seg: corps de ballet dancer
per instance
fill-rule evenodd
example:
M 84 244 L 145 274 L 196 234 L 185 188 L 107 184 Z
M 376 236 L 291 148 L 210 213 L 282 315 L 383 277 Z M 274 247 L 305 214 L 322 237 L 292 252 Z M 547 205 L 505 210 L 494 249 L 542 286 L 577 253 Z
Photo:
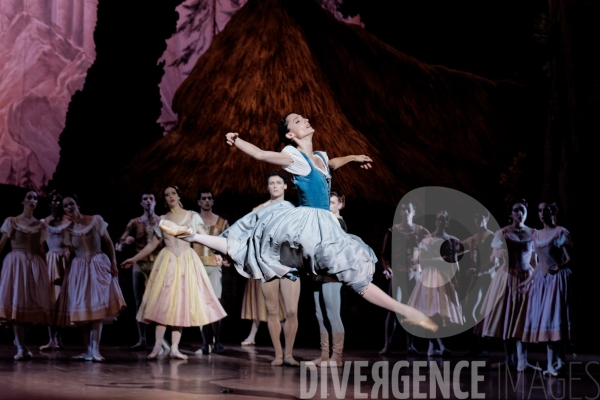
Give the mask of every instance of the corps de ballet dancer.
M 447 211 L 441 209 L 436 216 L 436 229 L 419 243 L 419 262 L 423 270 L 411 294 L 407 304 L 421 311 L 430 317 L 438 318 L 444 326 L 463 325 L 462 307 L 458 295 L 456 274 L 459 269 L 458 256 L 462 248 L 460 241 L 455 237 L 448 234 L 445 230 L 449 227 L 450 219 Z M 450 353 L 441 338 L 429 339 L 428 356 L 444 356 Z
M 126 228 L 115 247 L 118 252 L 126 250 L 128 246 L 133 246 L 136 253 L 140 252 L 151 240 L 154 235 L 154 230 L 158 225 L 160 218 L 155 213 L 156 200 L 155 196 L 151 191 L 147 190 L 141 194 L 140 203 L 144 214 L 129 221 Z M 137 313 L 141 304 L 149 276 L 153 268 L 154 262 L 160 249 L 158 248 L 147 256 L 138 260 L 132 267 L 132 277 L 133 291 Z M 144 351 L 147 349 L 146 330 L 147 324 L 136 320 L 138 331 L 138 342 L 129 349 L 133 351 Z M 169 351 L 169 346 L 163 340 L 163 347 Z
M 55 191 L 49 193 L 49 204 L 51 211 L 51 215 L 41 220 L 46 224 L 48 231 L 48 236 L 46 240 L 48 251 L 46 254 L 46 259 L 48 267 L 48 274 L 50 282 L 50 298 L 52 310 L 54 309 L 66 271 L 66 265 L 65 256 L 68 252 L 68 249 L 64 242 L 64 231 L 71 223 L 70 219 L 64 215 L 64 211 L 62 205 L 62 195 Z M 54 324 L 48 327 L 49 341 L 47 344 L 40 347 L 40 351 L 59 349 L 63 347 L 58 333 L 58 328 Z
M 341 289 L 342 283 L 329 276 L 325 276 L 313 275 L 313 293 L 315 305 L 315 312 L 319 326 L 320 334 L 320 343 L 321 353 L 319 357 L 309 362 L 316 364 L 323 362 L 334 362 L 338 367 L 343 365 L 342 357 L 345 335 L 345 331 L 341 316 Z M 345 196 L 338 191 L 330 191 L 330 210 L 338 220 L 344 232 L 348 232 L 347 225 L 340 213 L 340 212 L 346 205 Z M 327 319 L 331 328 L 331 332 L 326 328 L 325 319 Z M 330 355 L 330 334 L 331 333 L 331 358 Z M 324 308 L 321 305 L 321 300 L 323 303 Z
M 413 222 L 416 211 L 416 207 L 413 201 L 404 199 L 400 203 L 400 222 L 389 228 L 384 237 L 381 257 L 383 268 L 383 274 L 386 279 L 388 287 L 388 295 L 403 303 L 407 303 L 417 282 L 420 280 L 421 268 L 419 261 L 419 243 L 431 233 L 426 228 Z M 385 343 L 383 349 L 378 353 L 384 355 L 389 354 L 396 327 L 397 318 L 394 312 L 388 311 L 385 322 Z M 406 354 L 414 357 L 422 354 L 414 347 L 414 335 L 406 329 Z
M 405 324 L 417 325 L 434 332 L 438 327 L 432 320 L 416 309 L 396 301 L 372 283 L 374 260 L 366 245 L 344 232 L 336 218 L 330 211 L 330 171 L 341 167 L 350 162 L 361 162 L 361 168 L 370 169 L 372 160 L 367 155 L 352 155 L 330 159 L 324 151 L 313 151 L 312 139 L 315 132 L 308 119 L 296 113 L 289 113 L 280 121 L 278 131 L 281 140 L 289 144 L 281 152 L 265 151 L 239 138 L 239 134 L 231 132 L 226 135 L 226 143 L 237 148 L 253 158 L 280 166 L 293 175 L 299 198 L 299 208 L 286 201 L 277 202 L 245 215 L 220 236 L 198 234 L 189 226 L 181 226 L 167 220 L 163 229 L 168 229 L 170 234 L 183 237 L 188 241 L 199 242 L 228 257 L 234 264 L 238 272 L 245 277 L 267 281 L 284 278 L 298 279 L 299 269 L 314 274 L 335 276 L 337 280 L 349 286 L 366 300 L 374 304 L 405 316 Z
M 508 204 L 508 208 L 511 224 L 496 232 L 492 241 L 492 256 L 498 265 L 497 270 L 481 307 L 481 316 L 482 320 L 475 329 L 484 337 L 498 338 L 503 340 L 505 355 L 505 360 L 499 364 L 505 364 L 509 367 L 515 367 L 513 345 L 516 344 L 517 356 L 517 371 L 522 372 L 526 370 L 539 370 L 541 369 L 528 363 L 527 356 L 527 344 L 522 341 L 525 323 L 528 298 L 528 294 L 521 291 L 518 287 L 530 277 L 536 264 L 535 254 L 533 248 L 533 229 L 525 225 L 528 205 L 526 199 L 512 199 Z
M 115 250 L 107 229 L 108 225 L 100 215 L 83 215 L 80 211 L 77 196 L 72 194 L 63 197 L 63 208 L 71 223 L 65 230 L 64 243 L 69 247 L 70 259 L 67 266 L 67 271 L 57 303 L 56 314 L 56 324 L 60 326 L 80 326 L 83 331 L 83 338 L 87 351 L 73 357 L 74 360 L 103 362 L 104 358 L 99 351 L 103 325 L 114 322 L 126 306 L 119 284 Z M 108 255 L 101 251 L 102 241 L 106 247 Z
M 164 351 L 162 344 L 167 325 L 171 327 L 171 339 L 170 358 L 186 360 L 188 356 L 180 352 L 179 347 L 183 327 L 199 327 L 220 320 L 227 315 L 211 287 L 209 279 L 200 259 L 189 242 L 179 239 L 163 228 L 163 224 L 168 221 L 172 224 L 182 224 L 204 232 L 201 226 L 201 220 L 198 213 L 184 209 L 181 203 L 181 194 L 177 185 L 169 185 L 162 192 L 165 202 L 169 210 L 165 215 L 161 216 L 159 224 L 154 230 L 153 238 L 144 248 L 133 257 L 126 260 L 120 265 L 124 268 L 129 268 L 152 253 L 162 241 L 164 245 L 154 263 L 137 316 L 138 321 L 156 324 L 155 344 L 147 359 L 157 359 Z
M 571 286 L 570 282 L 572 273 L 570 268 L 572 241 L 569 231 L 556 223 L 556 217 L 558 213 L 558 207 L 555 202 L 541 202 L 538 206 L 538 215 L 544 226 L 541 230 L 535 230 L 532 236 L 534 249 L 538 257 L 538 264 L 532 276 L 522 283 L 521 287 L 523 291 L 529 290 L 529 300 L 523 338 L 523 342 L 530 342 L 534 343 L 543 342 L 547 343 L 547 368 L 543 374 L 549 376 L 557 376 L 561 371 L 565 362 L 565 342 L 571 339 L 571 317 L 570 312 Z
M 25 193 L 22 203 L 23 207 L 22 213 L 17 216 L 6 218 L 0 229 L 2 235 L 0 239 L 0 253 L 9 240 L 12 248 L 4 259 L 0 276 L 0 324 L 12 325 L 14 333 L 17 350 L 14 360 L 18 361 L 31 358 L 32 354 L 26 346 L 25 341 L 26 328 L 34 324 L 50 325 L 52 321 L 51 313 L 50 282 L 48 275 L 44 244 L 47 234 L 47 228 L 45 224 L 35 218 L 33 214 L 38 202 L 38 195 L 36 191 L 30 190 Z
M 271 364 L 275 366 L 286 365 L 296 366 L 300 364 L 293 358 L 293 349 L 298 326 L 297 312 L 301 286 L 299 280 L 294 281 L 288 280 L 273 280 L 265 283 L 254 279 L 247 279 L 242 308 L 243 316 L 255 316 L 260 318 L 263 313 L 267 323 L 271 339 L 275 352 L 275 357 Z M 287 184 L 287 178 L 282 171 L 271 171 L 267 179 L 268 189 L 270 196 L 268 201 L 254 208 L 253 212 L 276 202 L 283 201 Z M 241 345 L 248 345 L 250 339 L 253 344 L 258 320 L 254 317 L 253 326 L 249 336 Z M 284 333 L 285 350 L 282 349 L 280 339 L 282 328 Z

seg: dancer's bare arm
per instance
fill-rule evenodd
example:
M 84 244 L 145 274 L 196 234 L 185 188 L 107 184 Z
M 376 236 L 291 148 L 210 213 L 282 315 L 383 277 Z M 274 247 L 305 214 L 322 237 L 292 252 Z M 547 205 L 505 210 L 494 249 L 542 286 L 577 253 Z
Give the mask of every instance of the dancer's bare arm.
M 239 138 L 239 134 L 230 132 L 226 136 L 226 143 L 231 146 L 234 146 L 250 156 L 258 160 L 285 167 L 289 166 L 293 164 L 292 156 L 286 153 L 269 151 L 263 150 L 254 145 Z
M 350 155 L 343 157 L 339 157 L 328 160 L 328 166 L 333 170 L 337 169 L 345 165 L 350 162 L 357 162 L 364 163 L 359 167 L 366 169 L 371 169 L 372 167 L 370 163 L 374 161 L 369 157 L 365 155 Z
M 134 264 L 140 260 L 151 254 L 156 248 L 160 242 L 160 239 L 155 235 L 151 241 L 138 253 L 135 256 L 124 261 L 121 265 L 122 268 L 130 268 Z

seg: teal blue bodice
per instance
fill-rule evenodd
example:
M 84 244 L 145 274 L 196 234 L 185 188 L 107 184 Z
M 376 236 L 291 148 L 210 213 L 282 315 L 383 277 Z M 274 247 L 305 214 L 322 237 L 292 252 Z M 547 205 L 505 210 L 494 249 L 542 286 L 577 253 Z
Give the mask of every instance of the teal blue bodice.
M 329 174 L 326 176 L 321 172 L 317 168 L 312 162 L 304 153 L 300 152 L 311 168 L 311 172 L 305 176 L 294 175 L 293 180 L 297 188 L 299 206 L 309 207 L 323 209 L 329 211 L 330 209 L 330 201 L 331 179 Z M 329 171 L 326 161 L 323 156 L 316 152 L 315 155 L 321 158 L 328 173 Z

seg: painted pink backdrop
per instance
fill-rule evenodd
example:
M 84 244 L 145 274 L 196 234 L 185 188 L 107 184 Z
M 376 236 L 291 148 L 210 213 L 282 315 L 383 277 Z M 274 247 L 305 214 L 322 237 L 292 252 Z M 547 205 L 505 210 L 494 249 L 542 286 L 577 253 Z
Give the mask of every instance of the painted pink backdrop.
M 93 31 L 96 24 L 97 0 L 0 0 L 0 183 L 40 188 L 46 185 L 51 178 L 59 159 L 58 138 L 64 127 L 67 108 L 73 93 L 82 88 L 88 68 L 92 65 L 95 57 Z
M 59 160 L 59 137 L 64 128 L 68 105 L 74 93 L 83 87 L 88 69 L 95 60 L 94 30 L 96 25 L 98 0 L 0 0 L 0 183 L 43 189 L 52 177 Z M 170 107 L 176 89 L 186 78 L 198 59 L 209 47 L 213 39 L 247 0 L 185 0 L 177 9 L 179 16 L 177 31 L 167 42 L 167 49 L 160 61 L 165 61 L 165 72 L 160 87 L 163 106 L 159 122 L 167 134 L 178 120 Z M 342 0 L 319 0 L 322 6 L 343 21 L 342 16 L 335 10 Z M 359 17 L 345 21 L 362 25 Z

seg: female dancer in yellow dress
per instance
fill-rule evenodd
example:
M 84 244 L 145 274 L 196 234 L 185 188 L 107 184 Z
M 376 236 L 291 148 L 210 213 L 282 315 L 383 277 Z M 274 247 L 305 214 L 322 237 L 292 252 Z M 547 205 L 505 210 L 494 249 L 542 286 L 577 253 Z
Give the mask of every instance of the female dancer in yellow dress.
M 177 238 L 162 229 L 165 220 L 178 224 L 197 227 L 202 231 L 199 213 L 182 209 L 180 192 L 177 186 L 172 185 L 165 188 L 163 193 L 169 212 L 162 217 L 151 242 L 135 256 L 122 262 L 122 268 L 128 268 L 154 251 L 160 242 L 164 240 L 164 247 L 155 260 L 137 316 L 138 321 L 156 323 L 155 345 L 147 359 L 154 359 L 163 352 L 162 342 L 167 326 L 171 326 L 171 336 L 172 340 L 170 358 L 187 359 L 179 350 L 179 344 L 183 327 L 199 327 L 220 320 L 227 315 L 214 292 L 202 263 L 190 243 Z

